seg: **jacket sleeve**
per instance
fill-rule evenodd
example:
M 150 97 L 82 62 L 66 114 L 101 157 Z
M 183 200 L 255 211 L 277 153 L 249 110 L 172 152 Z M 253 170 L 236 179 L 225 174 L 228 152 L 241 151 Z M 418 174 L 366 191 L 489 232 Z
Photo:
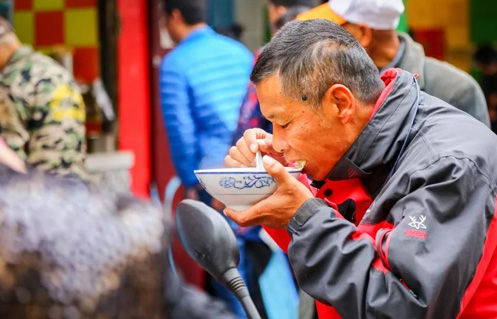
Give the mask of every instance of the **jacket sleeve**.
M 197 150 L 197 139 L 195 135 L 196 128 L 191 106 L 188 83 L 184 73 L 180 69 L 177 63 L 166 57 L 161 67 L 160 80 L 162 111 L 170 146 L 171 154 L 176 171 L 185 187 L 190 187 L 195 186 L 198 182 L 192 170 L 198 169 Z
M 289 249 L 289 259 L 299 284 L 309 295 L 326 304 L 334 306 L 343 318 L 455 318 L 459 312 L 462 298 L 475 272 L 482 255 L 487 228 L 492 218 L 495 196 L 486 177 L 478 172 L 472 161 L 444 158 L 425 168 L 408 175 L 407 187 L 403 195 L 396 199 L 388 212 L 377 212 L 373 202 L 370 214 L 376 214 L 396 216 L 397 224 L 389 226 L 386 222 L 376 225 L 360 225 L 356 227 L 351 223 L 341 218 L 337 212 L 318 199 L 311 199 L 305 202 L 292 219 L 287 228 L 292 238 Z M 375 227 L 379 228 L 374 239 L 361 229 Z

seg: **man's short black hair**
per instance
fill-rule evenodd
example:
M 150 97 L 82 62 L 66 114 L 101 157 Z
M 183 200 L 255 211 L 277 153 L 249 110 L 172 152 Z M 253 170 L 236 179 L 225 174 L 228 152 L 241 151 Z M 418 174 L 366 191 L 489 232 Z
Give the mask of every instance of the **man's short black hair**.
M 205 0 L 162 0 L 163 8 L 166 14 L 170 15 L 174 9 L 179 10 L 186 24 L 191 25 L 206 22 L 206 14 L 207 8 Z
M 273 5 L 278 6 L 282 6 L 287 8 L 297 6 L 304 6 L 312 8 L 316 5 L 316 1 L 314 0 L 269 0 Z

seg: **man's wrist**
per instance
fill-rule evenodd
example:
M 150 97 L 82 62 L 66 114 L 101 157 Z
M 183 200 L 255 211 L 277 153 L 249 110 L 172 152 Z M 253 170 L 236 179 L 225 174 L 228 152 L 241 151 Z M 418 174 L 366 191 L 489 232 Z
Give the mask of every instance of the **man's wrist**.
M 323 207 L 329 207 L 323 200 L 316 198 L 310 198 L 303 203 L 299 208 L 291 219 L 287 227 L 287 231 L 291 234 L 295 232 L 306 223 L 309 218 L 315 213 L 318 208 Z

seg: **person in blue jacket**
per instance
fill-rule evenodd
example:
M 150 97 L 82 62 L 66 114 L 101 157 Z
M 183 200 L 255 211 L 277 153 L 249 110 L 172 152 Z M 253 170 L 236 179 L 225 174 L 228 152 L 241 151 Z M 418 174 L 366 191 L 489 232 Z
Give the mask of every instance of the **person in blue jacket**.
M 162 110 L 172 156 L 176 171 L 185 189 L 184 197 L 199 200 L 211 206 L 212 199 L 199 184 L 194 173 L 196 169 L 218 168 L 223 166 L 224 158 L 228 151 L 237 123 L 240 107 L 245 96 L 252 67 L 253 55 L 240 43 L 219 34 L 206 24 L 206 4 L 204 0 L 163 0 L 165 26 L 176 46 L 162 61 L 160 76 L 160 86 L 162 102 Z M 241 319 L 245 316 L 242 307 L 233 295 L 218 283 L 212 283 L 215 294 L 223 299 L 229 304 L 232 311 Z M 241 248 L 243 261 L 243 246 Z M 240 267 L 244 268 L 243 262 Z
M 223 166 L 224 157 L 229 148 L 233 133 L 236 127 L 240 107 L 245 95 L 252 66 L 253 54 L 240 43 L 218 34 L 206 24 L 206 5 L 204 0 L 163 0 L 163 4 L 166 29 L 177 46 L 163 59 L 160 75 L 160 86 L 162 102 L 162 110 L 174 165 L 185 189 L 187 198 L 200 199 L 210 205 L 210 199 L 199 185 L 193 171 L 197 169 L 216 168 Z

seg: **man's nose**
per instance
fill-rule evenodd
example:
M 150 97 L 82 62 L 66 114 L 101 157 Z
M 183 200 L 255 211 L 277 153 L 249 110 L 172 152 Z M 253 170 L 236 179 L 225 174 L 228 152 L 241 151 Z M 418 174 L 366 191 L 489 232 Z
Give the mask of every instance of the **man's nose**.
M 290 148 L 289 144 L 287 143 L 285 134 L 283 129 L 278 127 L 275 125 L 273 128 L 273 148 L 278 152 L 283 153 L 287 152 Z

